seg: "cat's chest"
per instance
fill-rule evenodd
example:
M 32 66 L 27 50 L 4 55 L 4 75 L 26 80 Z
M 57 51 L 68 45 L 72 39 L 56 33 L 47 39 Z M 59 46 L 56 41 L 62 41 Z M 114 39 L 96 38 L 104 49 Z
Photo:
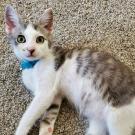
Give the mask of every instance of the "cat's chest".
M 40 92 L 42 92 L 42 90 L 45 90 L 49 88 L 49 87 L 53 87 L 53 86 L 55 79 L 56 74 L 54 70 L 54 67 L 53 62 L 46 62 L 42 61 L 38 63 L 32 68 L 23 70 L 22 73 L 22 79 L 24 84 L 27 88 L 29 90 L 34 94 L 32 95 L 35 95 Z
M 33 73 L 33 69 L 31 67 L 30 69 L 26 69 L 22 71 L 22 78 L 23 82 L 27 89 L 31 91 L 34 96 L 35 93 L 35 87 L 34 78 L 32 77 L 34 77 Z

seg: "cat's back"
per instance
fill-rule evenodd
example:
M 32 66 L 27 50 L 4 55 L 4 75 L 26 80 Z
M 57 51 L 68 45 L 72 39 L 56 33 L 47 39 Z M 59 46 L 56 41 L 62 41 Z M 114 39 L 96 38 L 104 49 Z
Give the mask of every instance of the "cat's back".
M 89 84 L 85 84 L 85 85 L 90 87 L 88 88 L 100 92 L 100 96 L 105 102 L 109 102 L 110 103 L 114 106 L 121 106 L 127 104 L 132 101 L 135 95 L 135 73 L 131 71 L 128 67 L 115 58 L 109 54 L 105 52 L 96 50 L 97 49 L 75 49 L 70 52 L 70 51 L 66 54 L 67 56 L 66 60 L 63 65 L 63 69 L 62 80 L 65 81 L 63 84 L 67 85 L 66 87 L 69 89 L 77 89 L 77 92 L 74 93 L 77 99 L 80 98 L 83 90 L 81 88 L 85 89 L 84 82 L 83 84 L 84 80 Z

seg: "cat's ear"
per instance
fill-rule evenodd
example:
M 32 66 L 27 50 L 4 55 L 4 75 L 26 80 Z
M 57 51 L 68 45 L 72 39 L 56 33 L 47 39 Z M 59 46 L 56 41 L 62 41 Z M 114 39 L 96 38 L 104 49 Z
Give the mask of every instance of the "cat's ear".
M 20 20 L 16 12 L 12 6 L 8 5 L 7 7 L 6 5 L 5 12 L 5 30 L 7 34 L 15 34 L 15 32 L 18 32 L 16 31 L 20 29 Z
M 49 32 L 53 31 L 52 30 L 53 24 L 53 12 L 51 8 L 47 9 L 46 9 L 44 14 L 41 16 L 40 20 L 40 24 Z

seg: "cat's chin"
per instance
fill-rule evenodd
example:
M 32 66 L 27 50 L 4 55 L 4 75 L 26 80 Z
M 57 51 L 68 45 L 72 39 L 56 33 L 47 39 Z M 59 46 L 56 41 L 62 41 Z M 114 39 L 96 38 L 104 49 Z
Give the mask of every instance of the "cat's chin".
M 34 57 L 30 56 L 32 57 L 26 57 L 23 59 L 30 61 L 39 60 L 41 58 Z
M 24 59 L 31 61 L 37 60 L 41 59 L 40 58 L 36 56 L 32 55 L 31 55 L 26 56 L 25 54 Z

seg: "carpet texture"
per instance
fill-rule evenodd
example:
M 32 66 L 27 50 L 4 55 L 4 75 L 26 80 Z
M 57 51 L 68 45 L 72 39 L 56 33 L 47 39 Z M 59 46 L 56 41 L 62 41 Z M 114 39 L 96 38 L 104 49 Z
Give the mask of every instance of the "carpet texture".
M 77 45 L 84 45 L 95 46 L 99 48 L 107 51 L 122 61 L 127 65 L 133 70 L 135 71 L 135 0 L 27 0 L 0 0 L 0 135 L 13 135 L 19 121 L 27 106 L 30 102 L 32 98 L 23 85 L 20 77 L 21 73 L 19 70 L 19 64 L 10 47 L 7 41 L 4 30 L 4 24 L 3 20 L 4 8 L 6 4 L 12 4 L 20 14 L 22 18 L 26 21 L 35 21 L 39 19 L 39 17 L 44 11 L 48 7 L 52 7 L 54 11 L 54 44 L 59 45 L 68 45 L 72 44 Z M 87 126 L 87 122 L 79 118 L 75 110 L 65 101 L 62 105 L 60 113 L 58 119 L 56 123 L 54 135 L 85 135 L 85 129 Z M 38 135 L 38 123 L 34 127 L 30 134 L 33 135 Z

